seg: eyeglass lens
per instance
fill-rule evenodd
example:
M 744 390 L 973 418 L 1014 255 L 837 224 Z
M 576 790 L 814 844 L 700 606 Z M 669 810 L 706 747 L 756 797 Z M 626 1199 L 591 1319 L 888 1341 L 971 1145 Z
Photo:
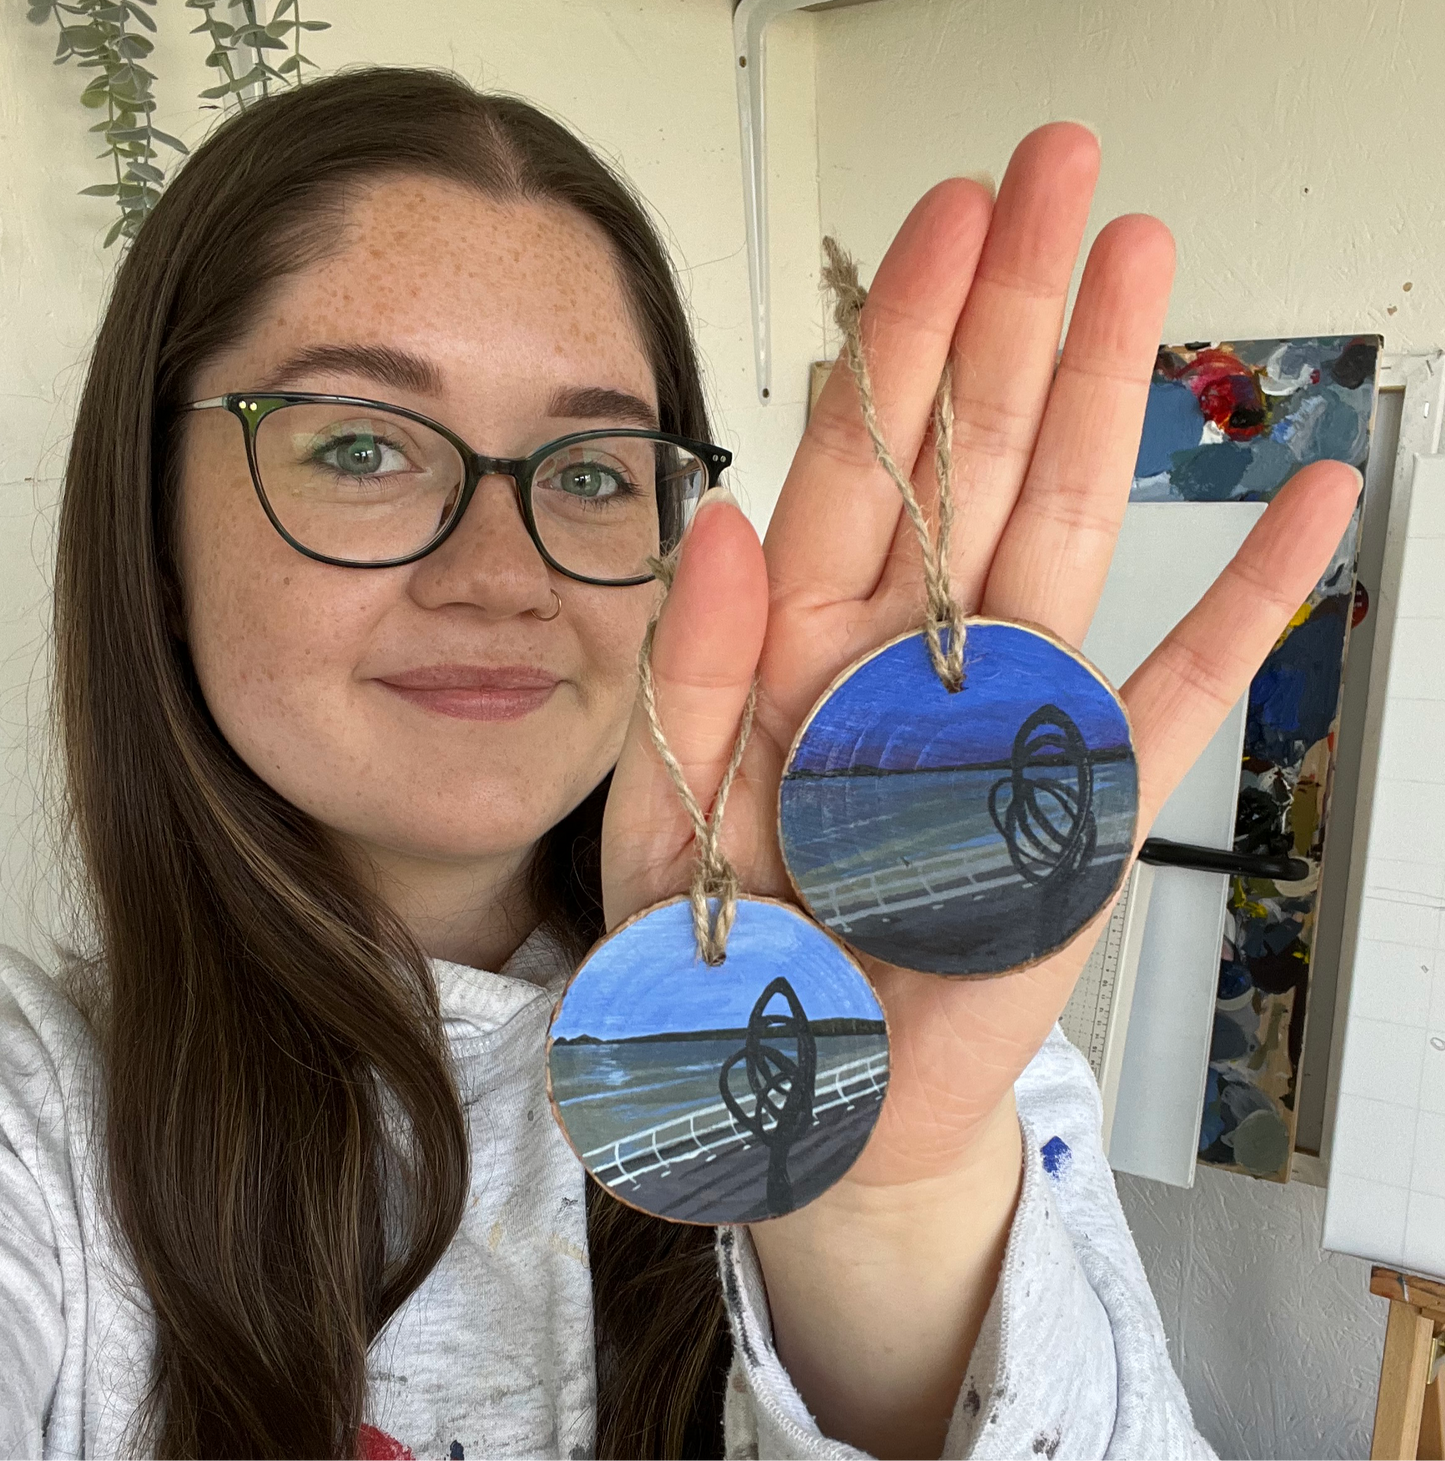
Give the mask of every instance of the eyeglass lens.
M 418 553 L 445 531 L 457 508 L 466 477 L 464 458 L 446 437 L 417 421 L 368 407 L 306 401 L 277 408 L 262 419 L 255 434 L 256 464 L 267 503 L 288 535 L 311 552 L 357 564 L 377 563 Z M 603 436 L 561 446 L 535 467 L 530 501 L 538 537 L 557 565 L 589 579 L 627 579 L 647 574 L 647 559 L 668 549 L 680 535 L 708 482 L 704 463 L 690 451 L 650 437 Z

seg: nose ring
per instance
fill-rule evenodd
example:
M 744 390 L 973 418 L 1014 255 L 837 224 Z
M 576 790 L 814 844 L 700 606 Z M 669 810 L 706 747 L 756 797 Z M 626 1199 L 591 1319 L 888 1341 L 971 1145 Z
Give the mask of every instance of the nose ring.
M 560 598 L 555 589 L 550 589 L 554 605 L 551 613 L 544 615 L 533 609 L 529 611 L 538 619 L 543 622 L 551 622 L 560 614 L 562 605 Z

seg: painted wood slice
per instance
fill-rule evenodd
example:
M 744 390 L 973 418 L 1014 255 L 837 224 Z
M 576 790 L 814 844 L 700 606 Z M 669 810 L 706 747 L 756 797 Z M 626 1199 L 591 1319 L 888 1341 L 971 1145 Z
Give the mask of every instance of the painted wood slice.
M 849 668 L 817 703 L 794 742 L 780 787 L 779 828 L 784 859 L 801 899 L 817 919 L 856 949 L 902 967 L 960 977 L 993 974 L 1033 964 L 1068 943 L 1118 890 L 1130 863 L 1137 814 L 1138 780 L 1127 715 L 1114 690 L 1088 661 L 1042 630 L 997 620 L 970 619 L 965 632 L 963 689 L 950 694 L 933 670 L 923 632 L 901 636 Z
M 682 898 L 646 910 L 596 946 L 574 976 L 553 1018 L 548 1045 L 549 1088 L 555 1114 L 568 1140 L 594 1177 L 627 1204 L 673 1221 L 713 1224 L 752 1222 L 788 1213 L 817 1197 L 851 1167 L 871 1135 L 888 1083 L 888 1041 L 883 1011 L 859 966 L 840 944 L 790 905 L 766 899 L 741 898 L 723 964 L 711 968 L 698 958 L 689 902 Z

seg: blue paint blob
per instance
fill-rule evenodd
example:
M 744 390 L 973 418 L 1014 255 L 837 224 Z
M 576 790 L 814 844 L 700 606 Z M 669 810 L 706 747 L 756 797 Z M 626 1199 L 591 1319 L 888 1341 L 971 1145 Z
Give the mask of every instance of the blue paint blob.
M 1350 595 L 1337 595 L 1320 601 L 1306 621 L 1295 628 L 1265 662 L 1252 683 L 1246 724 L 1245 743 L 1246 755 L 1277 764 L 1297 763 L 1307 749 L 1329 733 L 1337 708 Z
M 1134 474 L 1137 479 L 1169 471 L 1174 454 L 1199 446 L 1205 419 L 1191 390 L 1181 382 L 1155 379 L 1150 384 L 1144 424 Z
M 1248 992 L 1253 985 L 1247 964 L 1239 959 L 1229 961 L 1222 962 L 1218 987 L 1218 998 L 1222 1000 L 1232 1000 Z
M 1254 459 L 1255 449 L 1251 446 L 1225 440 L 1176 454 L 1171 463 L 1171 482 L 1174 496 L 1179 500 L 1200 502 L 1227 501 L 1239 496 L 1241 484 Z
M 1057 1134 L 1040 1148 L 1044 1168 L 1048 1175 L 1056 1181 L 1061 1181 L 1068 1171 L 1073 1159 L 1072 1150 Z

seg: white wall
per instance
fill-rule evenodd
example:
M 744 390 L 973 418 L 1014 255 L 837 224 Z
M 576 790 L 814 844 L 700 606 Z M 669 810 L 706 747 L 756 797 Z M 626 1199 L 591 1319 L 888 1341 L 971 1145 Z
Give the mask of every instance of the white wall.
M 1438 82 L 1445 64 L 1445 7 L 1433 0 L 1364 5 L 1346 0 L 885 0 L 817 18 L 817 87 L 821 222 L 872 267 L 913 199 L 944 173 L 1001 172 L 1016 139 L 1046 119 L 1079 118 L 1100 133 L 1105 160 L 1090 229 L 1123 211 L 1152 211 L 1175 230 L 1180 268 L 1165 334 L 1176 340 L 1379 330 L 1394 351 L 1445 344 L 1445 275 L 1439 267 L 1445 220 L 1445 114 Z M 1226 1457 L 1367 1455 L 1385 1306 L 1367 1295 L 1367 1264 L 1321 1253 L 1322 1191 L 1296 1183 L 1284 1188 L 1205 1171 L 1191 1192 L 1124 1178 L 1120 1190 L 1159 1298 L 1174 1354 L 1203 1430 Z
M 400 8 L 391 0 L 311 0 L 306 15 L 331 21 L 333 29 L 310 36 L 306 50 L 326 69 L 367 61 L 444 66 L 483 87 L 517 92 L 558 114 L 634 180 L 660 220 L 681 274 L 708 373 L 717 438 L 737 454 L 731 482 L 760 525 L 766 521 L 803 426 L 808 362 L 821 350 L 812 17 L 791 17 L 772 27 L 770 55 L 775 229 L 772 259 L 777 378 L 771 403 L 761 406 L 755 389 L 731 35 L 732 0 L 421 0 Z M 86 128 L 97 119 L 76 100 L 88 74 L 53 65 L 55 30 L 28 25 L 21 0 L 0 0 L 0 341 L 0 794 L 0 940 L 43 948 L 49 878 L 37 851 L 38 780 L 43 746 L 44 657 L 53 514 L 71 419 L 117 251 L 99 248 L 112 216 L 108 200 L 75 196 L 80 188 L 106 178 Z M 157 125 L 194 146 L 218 117 L 196 98 L 216 77 L 205 70 L 203 38 L 187 34 L 197 16 L 176 0 L 159 0 Z

